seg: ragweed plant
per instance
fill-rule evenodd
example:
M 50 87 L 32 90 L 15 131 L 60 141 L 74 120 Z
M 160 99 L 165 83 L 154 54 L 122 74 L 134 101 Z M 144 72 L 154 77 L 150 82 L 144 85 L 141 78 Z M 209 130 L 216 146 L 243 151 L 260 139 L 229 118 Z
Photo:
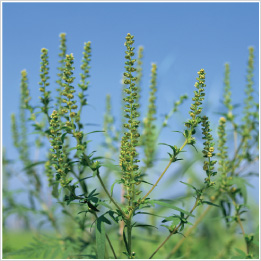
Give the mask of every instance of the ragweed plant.
M 152 64 L 151 75 L 151 83 L 150 87 L 151 91 L 150 92 L 148 110 L 147 115 L 144 120 L 144 131 L 143 138 L 145 158 L 144 161 L 147 168 L 151 167 L 152 165 L 152 161 L 154 160 L 155 148 L 155 144 L 156 132 L 155 134 L 156 128 L 155 123 L 154 123 L 156 119 L 155 117 L 156 111 L 156 106 L 155 102 L 156 98 L 155 94 L 157 90 L 156 86 L 157 68 L 156 64 Z
M 139 258 L 162 258 L 167 249 L 169 259 L 177 251 L 186 238 L 179 240 L 175 235 L 183 233 L 188 237 L 193 229 L 200 223 L 212 206 L 217 206 L 228 225 L 233 223 L 240 228 L 244 237 L 245 246 L 244 257 L 250 258 L 254 257 L 254 236 L 245 232 L 242 215 L 246 208 L 246 180 L 241 175 L 241 170 L 257 160 L 258 155 L 252 148 L 258 138 L 256 131 L 258 122 L 257 111 L 258 104 L 253 101 L 253 51 L 250 47 L 245 104 L 241 123 L 236 123 L 237 117 L 233 104 L 229 78 L 230 70 L 226 64 L 225 79 L 224 105 L 226 109 L 219 121 L 218 128 L 218 141 L 214 141 L 213 120 L 205 115 L 204 101 L 207 90 L 205 69 L 200 69 L 197 74 L 194 93 L 189 110 L 189 117 L 184 123 L 181 142 L 176 141 L 166 145 L 170 148 L 168 162 L 156 179 L 149 171 L 154 170 L 161 130 L 168 125 L 168 121 L 189 96 L 184 94 L 173 104 L 173 108 L 164 118 L 159 128 L 158 122 L 156 99 L 161 99 L 157 94 L 157 65 L 152 63 L 149 102 L 142 125 L 140 121 L 141 107 L 141 96 L 143 69 L 143 48 L 139 48 L 136 59 L 134 36 L 128 33 L 125 39 L 125 69 L 123 75 L 123 88 L 124 94 L 122 98 L 123 114 L 122 126 L 117 126 L 111 111 L 111 96 L 106 96 L 106 112 L 104 118 L 105 156 L 95 156 L 94 152 L 88 153 L 89 136 L 94 132 L 87 132 L 86 123 L 82 112 L 86 105 L 91 73 L 91 42 L 85 42 L 79 80 L 75 74 L 73 54 L 67 54 L 66 35 L 61 33 L 57 88 L 58 94 L 54 94 L 54 89 L 49 76 L 49 57 L 47 48 L 41 49 L 41 60 L 39 89 L 41 106 L 34 106 L 30 96 L 26 71 L 22 71 L 21 88 L 21 105 L 19 118 L 12 114 L 12 131 L 14 144 L 18 151 L 26 173 L 30 180 L 31 189 L 30 193 L 32 208 L 35 201 L 42 207 L 40 211 L 56 231 L 56 240 L 38 240 L 35 245 L 24 250 L 33 254 L 52 248 L 61 255 L 50 258 L 119 258 L 126 257 L 130 259 Z M 159 186 L 171 166 L 182 160 L 191 164 L 191 160 L 184 151 L 190 146 L 196 149 L 201 167 L 192 173 L 204 172 L 205 178 L 198 177 L 199 183 L 180 182 L 188 187 L 188 204 L 182 208 L 176 205 L 184 202 L 154 198 L 154 192 Z M 163 227 L 167 229 L 167 235 L 158 239 L 153 245 L 151 252 L 139 250 L 138 228 L 153 230 L 157 224 L 141 223 L 140 215 L 150 215 L 160 219 Z M 27 118 L 35 130 L 40 150 L 45 148 L 45 141 L 49 146 L 43 161 L 35 161 L 30 158 L 29 148 Z M 51 193 L 59 207 L 49 207 L 42 196 L 42 176 L 35 167 L 44 163 L 44 172 L 51 189 Z M 229 159 L 227 123 L 232 124 L 235 149 L 233 157 Z M 122 187 L 120 204 L 115 196 L 114 188 L 119 183 Z M 65 231 L 57 212 L 64 214 L 63 219 L 71 228 Z M 173 237 L 179 241 L 171 251 L 168 241 Z M 162 216 L 160 212 L 163 209 L 169 209 L 176 212 Z M 7 209 L 14 205 L 10 194 L 7 198 Z M 99 188 L 95 186 L 95 179 L 101 184 Z M 109 180 L 114 173 L 118 179 Z M 194 224 L 190 223 L 192 217 L 196 219 Z M 120 232 L 114 236 L 115 228 Z M 185 168 L 185 172 L 190 175 L 189 169 Z M 116 166 L 111 160 L 117 160 Z M 145 158 L 142 162 L 143 150 Z M 205 211 L 197 217 L 201 210 Z M 112 180 L 112 186 L 107 187 Z M 155 205 L 161 207 L 155 210 Z M 25 215 L 24 220 L 30 220 Z

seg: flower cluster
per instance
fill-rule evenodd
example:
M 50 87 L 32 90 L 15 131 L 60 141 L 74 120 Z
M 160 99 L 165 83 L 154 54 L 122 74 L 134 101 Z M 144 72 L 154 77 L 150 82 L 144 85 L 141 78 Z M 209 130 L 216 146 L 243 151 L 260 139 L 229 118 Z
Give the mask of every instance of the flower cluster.
M 104 128 L 105 142 L 108 148 L 110 148 L 110 150 L 115 152 L 116 153 L 118 148 L 113 144 L 115 143 L 113 142 L 118 141 L 118 137 L 119 133 L 116 130 L 114 124 L 114 118 L 111 111 L 111 97 L 108 93 L 106 96 L 106 112 L 104 116 Z M 109 154 L 110 153 L 106 154 L 109 155 Z
M 202 129 L 203 139 L 206 141 L 202 144 L 204 144 L 204 148 L 202 152 L 204 157 L 208 159 L 209 160 L 204 161 L 203 171 L 204 170 L 205 170 L 207 175 L 207 178 L 205 178 L 205 183 L 209 186 L 213 186 L 215 182 L 211 182 L 210 179 L 211 176 L 214 176 L 218 173 L 213 171 L 214 170 L 214 166 L 216 162 L 210 159 L 216 154 L 212 153 L 214 152 L 214 144 L 212 135 L 210 134 L 211 128 L 210 130 L 210 125 L 207 116 L 204 116 L 203 115 L 201 125 L 202 123 Z
M 186 121 L 185 126 L 187 127 L 187 131 L 186 129 L 184 135 L 186 137 L 187 141 L 187 143 L 192 145 L 195 143 L 195 139 L 192 135 L 196 132 L 195 129 L 197 125 L 201 122 L 201 117 L 198 115 L 201 113 L 202 109 L 201 105 L 204 99 L 205 94 L 204 91 L 204 87 L 206 87 L 205 82 L 205 73 L 204 69 L 201 69 L 198 73 L 197 81 L 194 86 L 196 87 L 197 91 L 194 91 L 194 96 L 192 99 L 193 103 L 190 108 L 191 110 L 189 113 L 191 117 L 191 119 Z
M 20 84 L 21 92 L 21 100 L 23 104 L 22 109 L 27 109 L 31 111 L 32 113 L 33 109 L 30 105 L 29 102 L 31 99 L 28 87 L 28 79 L 26 70 L 22 70 L 21 73 L 21 86 Z
M 19 139 L 18 128 L 16 119 L 15 114 L 12 113 L 11 116 L 11 123 L 12 133 L 13 143 L 16 148 L 20 147 L 19 146 Z
M 56 82 L 59 86 L 60 87 L 55 90 L 58 92 L 57 102 L 56 106 L 58 110 L 59 109 L 61 105 L 61 99 L 62 85 L 63 87 L 62 81 L 63 73 L 65 65 L 65 59 L 67 50 L 66 41 L 66 35 L 65 33 L 61 33 L 60 36 L 60 50 L 59 57 L 61 58 L 59 61 L 60 65 L 57 69 L 59 70 L 59 73 L 57 75 L 59 78 Z
M 39 90 L 43 93 L 43 97 L 40 97 L 40 99 L 43 105 L 42 110 L 47 116 L 48 114 L 48 107 L 50 100 L 50 91 L 46 91 L 46 87 L 49 86 L 48 80 L 51 78 L 48 76 L 49 72 L 49 66 L 48 68 L 49 63 L 48 58 L 48 51 L 46 48 L 42 48 L 41 53 L 42 51 L 41 58 L 41 63 L 40 74 L 41 80 L 39 83 L 40 86 Z
M 139 126 L 139 121 L 135 120 L 139 115 L 136 109 L 140 106 L 134 101 L 137 99 L 137 88 L 135 85 L 136 78 L 131 74 L 137 70 L 133 66 L 135 62 L 135 59 L 133 59 L 134 53 L 134 47 L 131 46 L 134 42 L 133 38 L 135 37 L 130 34 L 127 34 L 125 45 L 127 49 L 125 57 L 127 61 L 125 63 L 126 72 L 124 74 L 125 77 L 124 84 L 129 86 L 124 89 L 126 96 L 124 99 L 125 105 L 125 110 L 126 114 L 123 116 L 127 119 L 127 123 L 124 124 L 124 128 L 127 129 L 122 138 L 121 144 L 120 161 L 120 165 L 124 174 L 122 178 L 124 186 L 126 189 L 126 193 L 125 197 L 129 200 L 134 199 L 135 195 L 141 192 L 134 192 L 134 187 L 135 183 L 139 183 L 138 179 L 140 175 L 138 171 L 139 167 L 137 164 L 139 161 L 137 158 L 138 152 L 137 154 L 136 148 L 140 135 L 137 130 Z
M 141 81 L 143 73 L 142 72 L 142 66 L 143 62 L 142 61 L 143 57 L 143 53 L 144 49 L 141 45 L 138 50 L 137 66 L 136 71 L 137 72 L 136 75 L 137 78 L 136 83 L 137 90 L 136 103 L 140 104 L 141 92 Z
M 56 170 L 56 180 L 60 180 L 62 186 L 65 187 L 70 183 L 70 181 L 66 176 L 70 169 L 69 168 L 67 163 L 65 163 L 65 156 L 62 152 L 62 144 L 63 144 L 62 140 L 61 123 L 58 116 L 58 111 L 54 110 L 50 117 L 50 135 L 49 137 L 52 148 L 50 151 L 52 152 L 51 156 L 53 164 L 53 166 Z
M 33 115 L 33 107 L 28 103 L 31 99 L 28 87 L 28 79 L 26 70 L 22 70 L 21 73 L 21 83 L 20 88 L 21 92 L 20 107 L 20 112 L 19 119 L 21 131 L 20 136 L 20 142 L 19 146 L 23 151 L 23 152 L 20 156 L 23 162 L 28 162 L 29 153 L 29 149 L 27 139 L 28 132 L 27 125 L 27 117 L 26 110 L 30 110 L 31 115 Z
M 244 138 L 244 141 L 242 147 L 242 156 L 240 157 L 247 157 L 248 151 L 249 150 L 251 146 L 249 143 L 250 140 L 253 139 L 251 131 L 257 127 L 258 123 L 259 114 L 254 111 L 258 111 L 259 105 L 254 100 L 254 90 L 253 86 L 254 82 L 253 78 L 254 76 L 253 72 L 254 70 L 254 48 L 250 46 L 249 51 L 249 55 L 247 73 L 247 85 L 245 89 L 246 97 L 244 100 L 244 105 L 242 122 L 243 122 L 241 131 Z M 256 124 L 257 126 L 253 126 Z
M 204 69 L 201 69 L 198 73 L 199 75 L 195 84 L 197 91 L 194 91 L 195 96 L 191 99 L 195 102 L 191 105 L 190 109 L 192 110 L 189 113 L 192 119 L 193 120 L 189 120 L 186 124 L 187 127 L 197 125 L 200 121 L 200 117 L 198 116 L 201 112 L 202 111 L 202 107 L 199 107 L 204 99 L 205 94 L 204 91 L 204 87 L 206 87 L 205 82 L 205 73 Z
M 78 95 L 80 99 L 80 108 L 77 114 L 76 121 L 77 122 L 79 123 L 80 122 L 80 117 L 81 111 L 83 106 L 87 105 L 87 101 L 86 96 L 87 96 L 84 92 L 88 89 L 89 83 L 90 82 L 86 80 L 90 77 L 89 72 L 90 67 L 89 64 L 91 60 L 90 58 L 91 56 L 91 42 L 86 42 L 88 43 L 84 43 L 84 47 L 83 58 L 81 68 L 83 72 L 83 73 L 80 74 L 81 78 L 80 82 L 78 85 L 82 91 Z M 80 123 L 78 127 L 82 128 L 82 125 Z
M 226 177 L 227 175 L 228 167 L 228 163 L 227 159 L 228 157 L 227 153 L 226 140 L 226 130 L 225 132 L 226 124 L 226 119 L 223 117 L 221 117 L 219 121 L 218 132 L 218 138 L 219 136 L 218 145 L 218 151 L 217 156 L 220 158 L 219 163 L 219 169 L 218 169 L 222 176 Z
M 60 114 L 64 116 L 65 116 L 68 121 L 66 122 L 66 126 L 70 128 L 74 128 L 73 124 L 69 120 L 71 117 L 72 119 L 76 117 L 76 113 L 71 110 L 73 110 L 77 109 L 76 100 L 74 100 L 74 96 L 75 90 L 72 84 L 75 78 L 76 77 L 72 77 L 74 68 L 73 65 L 72 67 L 74 60 L 73 54 L 68 55 L 67 53 L 65 63 L 65 67 L 62 78 L 64 82 L 63 85 L 63 90 L 61 93 L 63 97 L 62 99 L 62 103 L 65 103 L 65 106 L 61 109 Z
M 52 158 L 52 154 L 50 153 L 48 153 L 48 159 L 45 164 L 45 172 L 47 176 L 48 180 L 49 187 L 50 186 L 51 186 L 53 182 L 53 171 L 51 162 Z
M 234 117 L 232 113 L 233 107 L 233 105 L 231 103 L 231 94 L 230 77 L 230 67 L 228 63 L 226 63 L 225 66 L 225 72 L 224 83 L 225 87 L 224 89 L 224 93 L 223 98 L 224 96 L 224 102 L 223 102 L 227 109 L 228 109 L 227 118 L 229 121 L 233 121 Z
M 155 127 L 154 121 L 156 120 L 155 116 L 156 112 L 156 107 L 155 102 L 156 98 L 155 94 L 157 90 L 157 84 L 156 80 L 157 74 L 157 66 L 156 64 L 152 64 L 151 75 L 151 83 L 150 87 L 151 91 L 150 92 L 148 110 L 146 118 L 144 120 L 144 135 L 143 133 L 144 141 L 144 147 L 145 145 L 144 151 L 145 155 L 145 159 L 144 161 L 147 167 L 152 167 L 155 151 L 155 131 L 156 125 Z

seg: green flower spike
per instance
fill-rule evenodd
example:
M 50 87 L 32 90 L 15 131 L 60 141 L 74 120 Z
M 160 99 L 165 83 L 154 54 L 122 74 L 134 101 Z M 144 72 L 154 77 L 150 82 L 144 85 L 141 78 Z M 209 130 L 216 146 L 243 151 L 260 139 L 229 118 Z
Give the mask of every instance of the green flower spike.
M 21 103 L 22 109 L 27 109 L 32 113 L 33 113 L 33 109 L 30 105 L 29 102 L 31 99 L 28 87 L 28 79 L 26 70 L 22 70 L 21 73 L 21 83 L 20 87 L 21 91 Z
M 16 148 L 20 147 L 19 146 L 19 136 L 17 123 L 16 118 L 14 113 L 12 113 L 11 116 L 11 127 L 12 133 L 13 143 Z
M 141 92 L 141 82 L 143 74 L 142 70 L 142 66 L 143 62 L 142 61 L 143 57 L 143 53 L 144 49 L 141 45 L 138 50 L 137 67 L 136 72 L 138 73 L 136 74 L 137 80 L 136 79 L 137 94 L 136 103 L 140 104 Z
M 187 140 L 187 144 L 195 145 L 195 139 L 192 135 L 196 133 L 195 129 L 197 125 L 201 122 L 201 117 L 199 116 L 202 110 L 202 107 L 200 107 L 203 101 L 205 96 L 204 89 L 206 87 L 205 82 L 205 73 L 204 69 L 201 69 L 198 73 L 197 81 L 194 86 L 196 87 L 197 91 L 194 91 L 194 96 L 192 99 L 193 103 L 190 108 L 191 110 L 189 113 L 191 117 L 191 119 L 185 122 L 185 126 L 188 128 L 185 131 L 184 135 Z
M 55 90 L 58 92 L 58 96 L 56 97 L 57 103 L 55 104 L 58 111 L 58 109 L 60 109 L 62 101 L 62 99 L 61 94 L 63 85 L 62 82 L 63 73 L 65 66 L 65 61 L 67 49 L 66 42 L 66 34 L 64 33 L 62 33 L 58 36 L 60 36 L 60 51 L 59 56 L 61 59 L 59 60 L 60 66 L 57 68 L 59 72 L 57 75 L 59 79 L 55 82 L 60 86 Z
M 42 110 L 47 116 L 48 114 L 48 107 L 50 100 L 50 91 L 46 91 L 46 87 L 49 86 L 49 82 L 47 81 L 51 78 L 47 75 L 49 74 L 49 69 L 48 64 L 49 66 L 48 55 L 48 50 L 45 48 L 44 47 L 41 51 L 41 63 L 40 74 L 41 80 L 39 84 L 40 86 L 39 90 L 43 93 L 42 97 L 40 97 L 40 99 L 43 105 Z
M 228 169 L 229 167 L 227 159 L 228 157 L 226 143 L 227 139 L 226 130 L 225 131 L 226 125 L 226 119 L 223 117 L 221 117 L 219 121 L 218 132 L 218 138 L 219 136 L 218 145 L 218 151 L 217 156 L 220 158 L 219 163 L 219 168 L 218 170 L 224 178 L 225 177 L 227 176 Z
M 137 88 L 135 85 L 136 77 L 134 77 L 132 73 L 136 71 L 134 67 L 135 60 L 132 58 L 134 55 L 132 44 L 134 43 L 134 36 L 127 34 L 125 45 L 127 49 L 125 57 L 127 61 L 125 63 L 126 72 L 124 74 L 125 77 L 124 84 L 128 86 L 124 89 L 126 96 L 124 99 L 125 105 L 125 110 L 126 114 L 123 116 L 127 119 L 127 123 L 124 124 L 125 132 L 121 142 L 120 163 L 123 173 L 122 181 L 126 190 L 125 198 L 127 198 L 129 202 L 129 210 L 133 209 L 132 205 L 135 195 L 135 183 L 139 183 L 138 179 L 140 175 L 139 170 L 137 155 L 136 147 L 138 143 L 138 138 L 140 135 L 137 130 L 140 122 L 135 119 L 140 115 L 136 112 L 139 105 L 135 102 L 137 98 Z
M 55 109 L 50 117 L 50 135 L 49 137 L 52 148 L 50 151 L 52 152 L 51 157 L 53 164 L 53 166 L 56 170 L 56 180 L 59 180 L 62 186 L 65 187 L 70 183 L 70 181 L 66 176 L 69 170 L 68 165 L 65 161 L 65 157 L 62 151 L 62 140 L 61 135 L 62 137 L 61 128 L 61 123 L 59 120 L 58 113 Z M 50 166 L 45 166 L 48 167 Z
M 255 103 L 254 98 L 254 87 L 253 89 L 254 81 L 253 79 L 254 75 L 253 73 L 254 69 L 254 48 L 250 46 L 249 51 L 248 65 L 247 72 L 247 85 L 245 89 L 246 99 L 245 97 L 244 104 L 243 115 L 244 115 L 242 119 L 243 124 L 242 127 L 242 136 L 244 137 L 244 141 L 242 147 L 242 156 L 240 157 L 244 158 L 247 155 L 248 151 L 251 146 L 249 142 L 253 137 L 251 131 L 257 127 L 258 125 L 258 117 L 255 117 L 256 111 L 258 104 Z M 257 126 L 254 125 L 256 124 Z
M 65 104 L 59 113 L 64 116 L 67 121 L 65 123 L 66 128 L 67 126 L 67 131 L 68 133 L 72 133 L 75 138 L 77 142 L 76 148 L 80 151 L 84 151 L 86 147 L 86 144 L 82 142 L 83 138 L 83 132 L 79 130 L 77 132 L 75 123 L 77 118 L 77 114 L 74 110 L 78 109 L 77 108 L 76 101 L 74 97 L 75 90 L 72 84 L 73 84 L 75 77 L 71 76 L 73 75 L 74 67 L 73 68 L 74 59 L 73 54 L 68 55 L 67 53 L 65 63 L 65 69 L 63 75 L 63 81 L 62 102 Z
M 19 117 L 20 127 L 21 131 L 19 135 L 20 137 L 20 142 L 19 147 L 24 149 L 23 150 L 23 154 L 22 152 L 20 156 L 22 160 L 22 161 L 28 163 L 29 153 L 29 148 L 27 140 L 28 131 L 27 126 L 27 117 L 26 110 L 30 110 L 31 115 L 33 115 L 33 109 L 30 105 L 29 102 L 31 99 L 29 92 L 28 85 L 28 81 L 27 74 L 26 70 L 22 70 L 24 71 L 21 71 L 21 83 L 20 88 L 21 92 L 20 107 Z
M 202 152 L 204 157 L 208 159 L 209 160 L 204 161 L 203 171 L 204 170 L 205 170 L 207 175 L 207 178 L 205 178 L 205 182 L 207 185 L 208 186 L 213 186 L 214 184 L 215 183 L 210 181 L 211 176 L 215 176 L 217 173 L 218 172 L 214 172 L 214 166 L 216 163 L 217 162 L 210 159 L 216 154 L 212 153 L 214 152 L 214 144 L 212 135 L 210 134 L 211 128 L 210 130 L 210 125 L 208 119 L 208 117 L 204 116 L 203 115 L 201 125 L 202 123 L 202 129 L 203 139 L 206 141 L 202 144 L 204 144 L 204 148 Z
M 155 102 L 156 98 L 155 94 L 157 90 L 157 84 L 156 80 L 157 74 L 157 68 L 156 64 L 152 64 L 151 75 L 151 83 L 150 88 L 151 90 L 149 100 L 148 110 L 146 118 L 144 120 L 144 132 L 143 136 L 144 138 L 143 143 L 144 141 L 144 147 L 145 159 L 144 161 L 147 167 L 152 167 L 155 154 L 156 145 L 155 143 L 156 135 L 155 131 L 156 127 L 154 121 L 155 123 L 156 117 L 155 118 L 156 111 L 156 107 Z
M 225 66 L 225 71 L 224 84 L 225 86 L 223 98 L 224 98 L 223 102 L 227 109 L 228 109 L 227 118 L 228 120 L 233 122 L 234 117 L 232 112 L 233 108 L 233 105 L 231 103 L 231 94 L 230 77 L 230 67 L 228 63 L 226 63 Z
M 104 116 L 103 126 L 105 138 L 105 142 L 108 148 L 110 148 L 110 150 L 115 152 L 116 154 L 118 149 L 114 144 L 114 142 L 118 140 L 118 135 L 119 135 L 116 131 L 114 124 L 114 118 L 111 111 L 111 97 L 108 93 L 106 96 L 106 112 Z M 109 153 L 108 156 L 109 158 Z
M 84 48 L 82 64 L 81 66 L 82 72 L 80 75 L 81 77 L 80 83 L 78 85 L 82 91 L 82 92 L 79 93 L 78 96 L 80 99 L 80 107 L 78 113 L 77 112 L 76 122 L 78 122 L 79 129 L 80 129 L 84 126 L 80 123 L 80 118 L 83 106 L 86 106 L 87 104 L 86 94 L 85 93 L 88 89 L 89 85 L 89 81 L 87 81 L 90 76 L 89 72 L 90 68 L 89 64 L 91 60 L 90 58 L 91 56 L 91 42 L 88 42 L 84 44 Z

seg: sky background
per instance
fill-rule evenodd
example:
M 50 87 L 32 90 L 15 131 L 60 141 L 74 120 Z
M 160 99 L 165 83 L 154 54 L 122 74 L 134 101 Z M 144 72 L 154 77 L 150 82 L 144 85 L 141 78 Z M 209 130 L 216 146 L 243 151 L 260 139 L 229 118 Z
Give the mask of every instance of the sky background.
M 159 141 L 180 145 L 181 141 L 178 135 L 171 132 L 181 127 L 183 122 L 189 118 L 188 112 L 193 94 L 195 80 L 200 69 L 204 68 L 206 72 L 206 99 L 204 109 L 205 114 L 212 117 L 212 127 L 216 129 L 219 116 L 215 113 L 224 111 L 221 102 L 223 91 L 224 64 L 229 61 L 231 69 L 232 102 L 242 104 L 244 97 L 244 93 L 248 54 L 248 47 L 252 45 L 255 49 L 255 82 L 256 98 L 258 98 L 259 46 L 259 3 L 174 3 L 3 3 L 3 87 L 3 145 L 6 149 L 8 157 L 12 159 L 17 158 L 17 154 L 12 145 L 10 122 L 11 113 L 19 113 L 20 71 L 26 69 L 28 73 L 30 93 L 32 97 L 32 104 L 36 105 L 39 101 L 40 94 L 39 89 L 40 50 L 44 47 L 49 50 L 49 55 L 51 83 L 50 89 L 56 89 L 55 85 L 58 62 L 59 44 L 59 34 L 63 32 L 67 34 L 68 53 L 73 53 L 75 57 L 75 74 L 77 83 L 82 56 L 84 42 L 91 41 L 92 47 L 91 75 L 88 101 L 90 105 L 85 111 L 84 116 L 85 123 L 98 123 L 99 127 L 88 127 L 88 131 L 102 129 L 103 117 L 105 110 L 105 98 L 108 93 L 112 96 L 112 109 L 118 125 L 120 118 L 121 77 L 124 70 L 124 43 L 126 34 L 131 32 L 135 37 L 135 46 L 144 46 L 144 76 L 142 80 L 142 109 L 146 108 L 148 100 L 151 62 L 155 62 L 158 66 L 158 83 L 157 110 L 158 125 L 163 119 L 163 115 L 170 111 L 174 102 L 183 94 L 188 94 L 189 98 L 183 105 L 180 113 L 170 120 L 170 127 L 163 131 Z M 258 203 L 258 192 L 257 179 L 253 179 L 251 183 L 255 184 L 255 189 L 250 190 Z M 97 144 L 103 140 L 102 134 L 96 134 L 95 139 L 90 146 L 95 148 Z

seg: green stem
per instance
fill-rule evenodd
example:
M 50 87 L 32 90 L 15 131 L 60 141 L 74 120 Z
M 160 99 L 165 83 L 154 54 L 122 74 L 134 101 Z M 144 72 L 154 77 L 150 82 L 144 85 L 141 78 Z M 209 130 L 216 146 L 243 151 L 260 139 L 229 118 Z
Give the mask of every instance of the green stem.
M 211 205 L 209 205 L 201 215 L 196 221 L 193 226 L 188 229 L 184 235 L 184 236 L 175 246 L 166 258 L 166 259 L 170 259 L 173 254 L 178 250 L 185 240 L 198 225 L 206 215 L 209 211 L 211 207 Z
M 127 241 L 128 245 L 128 250 L 127 248 L 129 256 L 133 255 L 132 254 L 132 246 L 131 242 L 132 244 L 131 238 L 132 240 L 132 233 L 131 235 L 132 231 L 131 222 L 131 216 L 126 223 L 127 229 L 127 239 L 128 237 Z
M 145 200 L 147 197 L 154 189 L 162 178 L 170 166 L 173 161 L 172 157 L 171 159 L 166 167 L 156 182 L 153 186 L 148 192 L 142 199 L 143 200 Z M 186 139 L 182 146 L 181 146 L 179 151 L 180 151 L 185 147 L 187 143 L 187 139 Z
M 98 169 L 97 172 L 97 176 L 103 188 L 107 195 L 116 207 L 121 213 L 125 218 L 129 218 L 128 217 L 121 208 L 111 196 L 107 189 L 106 189 L 105 185 L 102 180 L 100 176 Z
M 159 246 L 153 253 L 149 258 L 149 259 L 153 259 L 152 258 L 159 250 L 169 239 L 172 235 L 176 233 L 182 224 L 182 222 L 179 223 L 179 224 L 168 236 Z M 195 209 L 198 206 L 199 196 L 196 200 L 196 201 L 193 207 L 190 212 L 192 214 Z M 188 219 L 189 216 L 187 215 L 185 219 Z
M 112 251 L 115 259 L 117 259 L 117 257 L 111 242 L 107 234 L 106 233 L 106 237 Z
M 247 255 L 248 253 L 249 255 L 249 245 L 246 240 L 245 235 L 245 233 L 243 225 L 241 221 L 240 216 L 237 212 L 236 214 L 237 220 L 237 222 L 239 225 L 243 235 L 246 246 Z M 236 208 L 237 204 L 233 198 L 232 200 L 233 204 Z

